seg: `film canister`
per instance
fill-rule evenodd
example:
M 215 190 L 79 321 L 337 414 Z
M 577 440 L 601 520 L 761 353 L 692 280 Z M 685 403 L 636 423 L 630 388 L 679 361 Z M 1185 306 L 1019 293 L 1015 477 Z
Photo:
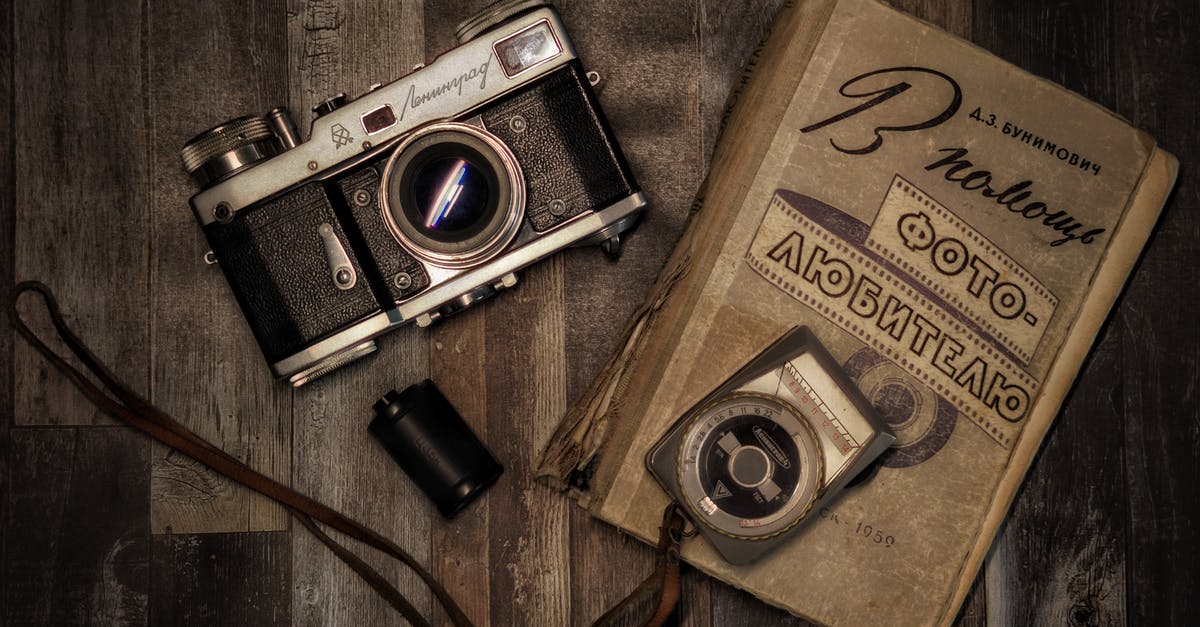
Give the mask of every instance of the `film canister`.
M 462 418 L 430 380 L 426 380 L 399 392 L 392 390 L 373 405 L 375 416 L 368 429 L 410 477 L 433 502 L 444 517 L 452 518 L 499 478 L 504 470 L 471 430 Z

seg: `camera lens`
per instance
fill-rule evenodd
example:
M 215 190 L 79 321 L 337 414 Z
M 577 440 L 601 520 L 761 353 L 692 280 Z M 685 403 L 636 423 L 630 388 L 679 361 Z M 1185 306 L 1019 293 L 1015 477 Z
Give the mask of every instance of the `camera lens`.
M 433 156 L 410 170 L 411 180 L 405 185 L 413 200 L 405 205 L 405 210 L 411 214 L 408 218 L 431 237 L 447 241 L 459 240 L 487 225 L 487 217 L 496 211 L 495 202 L 497 195 L 494 191 L 498 185 L 493 172 L 480 167 L 471 154 Z
M 524 207 L 524 184 L 514 157 L 498 139 L 480 129 L 463 124 L 438 124 L 416 134 L 397 148 L 385 170 L 385 219 L 397 240 L 419 256 L 438 264 L 455 267 L 479 263 L 503 249 L 519 229 Z

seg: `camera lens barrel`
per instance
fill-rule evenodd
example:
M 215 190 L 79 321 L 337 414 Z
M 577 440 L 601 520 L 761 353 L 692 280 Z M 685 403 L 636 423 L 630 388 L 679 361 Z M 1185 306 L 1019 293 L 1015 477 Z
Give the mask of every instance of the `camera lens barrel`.
M 396 148 L 383 170 L 383 200 L 385 224 L 396 240 L 417 257 L 443 267 L 460 268 L 476 266 L 501 252 L 519 232 L 525 208 L 525 185 L 520 165 L 505 143 L 483 129 L 469 124 L 453 122 L 430 125 L 413 134 Z
M 421 383 L 406 388 L 403 392 L 391 391 L 373 405 L 375 416 L 368 428 L 401 467 L 433 502 L 444 517 L 452 518 L 499 478 L 503 469 L 431 381 L 427 379 Z

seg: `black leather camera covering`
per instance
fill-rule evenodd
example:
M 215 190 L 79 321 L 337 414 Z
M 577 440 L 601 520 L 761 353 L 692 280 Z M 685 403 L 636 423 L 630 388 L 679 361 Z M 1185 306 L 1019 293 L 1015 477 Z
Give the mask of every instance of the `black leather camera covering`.
M 362 249 L 363 245 L 371 253 L 364 261 L 370 282 L 376 286 L 378 301 L 390 307 L 394 303 L 413 297 L 429 286 L 430 282 L 428 275 L 416 258 L 399 245 L 383 221 L 381 172 L 385 164 L 385 158 L 338 181 L 337 186 L 352 218 L 347 226 L 355 248 Z M 399 273 L 407 273 L 411 282 L 407 287 L 401 288 L 395 279 Z M 362 193 L 367 194 L 366 202 L 361 202 L 355 197 Z
M 364 275 L 363 267 L 320 183 L 310 183 L 249 211 L 240 212 L 229 224 L 213 223 L 205 228 L 207 238 L 267 360 L 273 363 L 294 354 L 330 331 L 344 327 L 381 310 Z M 344 291 L 335 287 L 318 228 L 325 223 L 330 224 L 344 247 L 358 278 L 353 288 Z
M 543 232 L 585 211 L 601 209 L 637 191 L 637 186 L 612 132 L 604 118 L 581 65 L 575 61 L 484 111 L 481 115 L 487 130 L 502 140 L 515 155 L 524 173 L 527 190 L 527 218 L 535 231 Z M 565 202 L 564 212 L 556 216 L 549 209 L 554 200 Z M 518 115 L 524 120 L 513 123 Z

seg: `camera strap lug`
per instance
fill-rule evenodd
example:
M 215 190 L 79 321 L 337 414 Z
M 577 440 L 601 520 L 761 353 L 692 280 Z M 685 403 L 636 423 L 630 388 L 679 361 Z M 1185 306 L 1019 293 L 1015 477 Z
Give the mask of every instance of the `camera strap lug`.
M 617 259 L 620 255 L 621 242 L 619 235 L 614 235 L 600 244 L 600 246 L 605 255 L 611 259 Z
M 218 264 L 218 260 L 216 256 L 214 251 L 209 250 L 204 253 L 203 257 L 203 261 L 206 265 L 213 266 Z

